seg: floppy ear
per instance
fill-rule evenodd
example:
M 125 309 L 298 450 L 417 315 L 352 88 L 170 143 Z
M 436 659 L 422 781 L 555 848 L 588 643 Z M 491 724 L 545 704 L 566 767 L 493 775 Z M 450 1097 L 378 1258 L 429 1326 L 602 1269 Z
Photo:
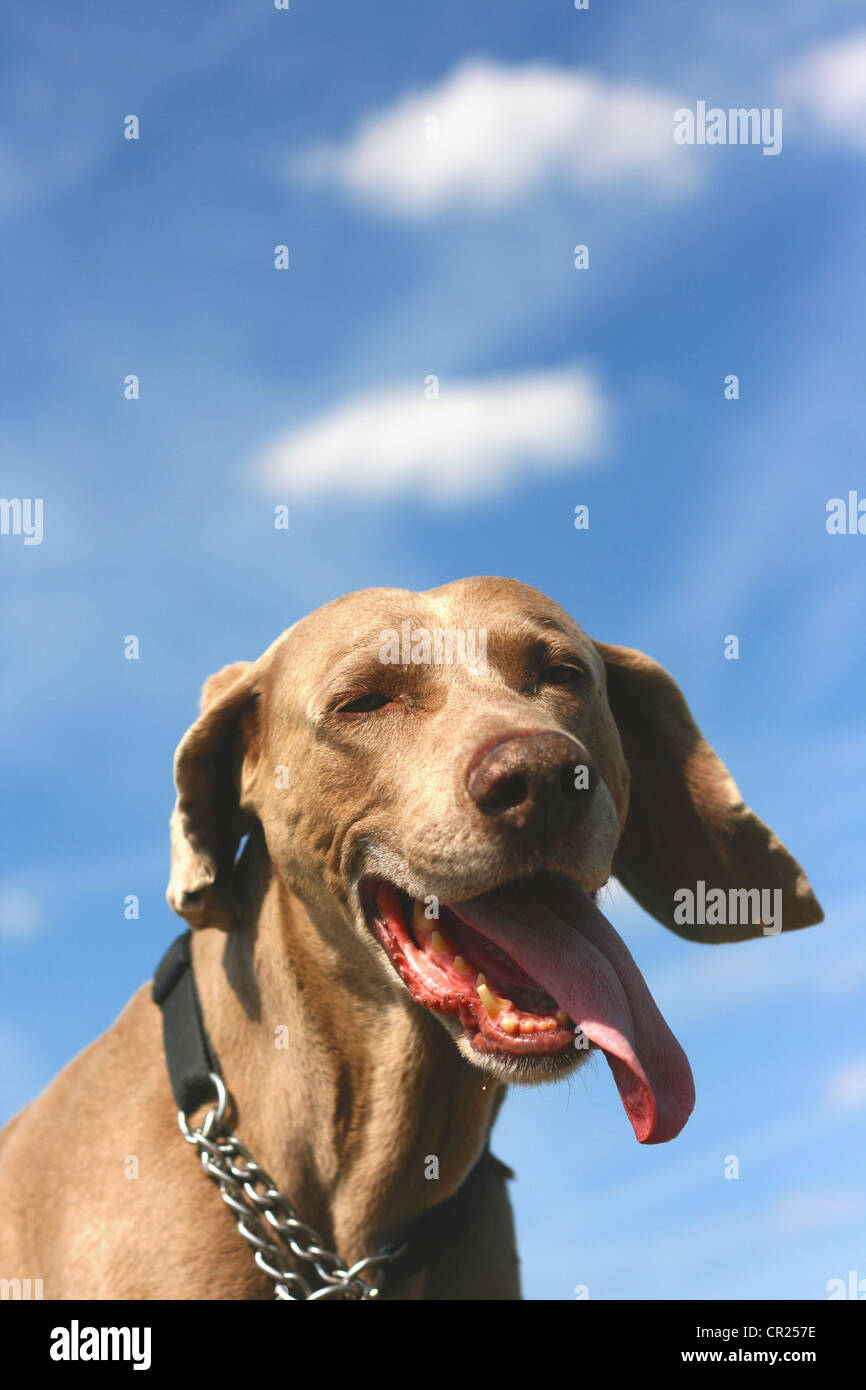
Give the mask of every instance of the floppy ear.
M 227 930 L 236 921 L 232 890 L 233 865 L 240 838 L 252 822 L 241 810 L 238 787 L 244 745 L 255 725 L 255 663 L 239 662 L 210 677 L 202 689 L 201 714 L 179 743 L 173 767 L 178 798 L 171 818 L 171 871 L 167 894 L 169 905 L 193 927 L 214 926 Z
M 675 892 L 704 881 L 707 889 L 782 890 L 782 930 L 802 927 L 821 921 L 824 916 L 802 868 L 768 827 L 745 804 L 733 778 L 702 735 L 677 684 L 663 668 L 640 651 L 594 643 L 606 666 L 608 701 L 619 730 L 631 776 L 631 796 L 628 816 L 613 863 L 613 871 L 643 908 L 678 934 L 702 942 L 734 941 L 762 935 L 762 925 L 740 924 L 685 926 L 674 921 Z

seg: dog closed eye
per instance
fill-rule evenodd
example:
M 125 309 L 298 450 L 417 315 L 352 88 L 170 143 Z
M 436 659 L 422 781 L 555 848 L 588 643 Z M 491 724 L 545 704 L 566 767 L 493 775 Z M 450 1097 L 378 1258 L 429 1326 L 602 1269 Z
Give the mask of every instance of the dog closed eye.
M 338 707 L 337 713 L 348 715 L 355 715 L 376 712 L 390 705 L 395 705 L 399 702 L 392 696 L 381 692 L 371 692 L 356 696 Z
M 577 685 L 585 680 L 588 673 L 584 668 L 568 664 L 556 664 L 546 668 L 540 673 L 539 683 L 561 686 Z

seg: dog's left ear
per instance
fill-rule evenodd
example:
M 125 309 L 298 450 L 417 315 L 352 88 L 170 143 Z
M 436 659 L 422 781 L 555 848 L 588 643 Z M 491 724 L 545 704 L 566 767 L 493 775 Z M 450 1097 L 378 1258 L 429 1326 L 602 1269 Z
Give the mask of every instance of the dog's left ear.
M 201 700 L 201 715 L 180 741 L 173 765 L 178 798 L 171 819 L 171 871 L 167 894 L 169 905 L 193 927 L 215 926 L 225 930 L 235 923 L 235 908 L 232 896 L 233 866 L 240 839 L 253 822 L 242 810 L 239 789 L 242 763 L 256 737 L 257 663 L 240 662 L 223 669 L 204 683 Z
M 674 921 L 675 893 L 703 881 L 706 889 L 781 890 L 782 929 L 800 928 L 823 920 L 823 914 L 802 868 L 765 823 L 746 806 L 730 773 L 703 737 L 676 682 L 660 665 L 639 651 L 594 642 L 606 666 L 608 701 L 620 734 L 631 777 L 631 796 L 628 816 L 613 863 L 613 871 L 643 908 L 678 934 L 695 941 L 724 942 L 762 935 L 761 924 L 687 925 Z

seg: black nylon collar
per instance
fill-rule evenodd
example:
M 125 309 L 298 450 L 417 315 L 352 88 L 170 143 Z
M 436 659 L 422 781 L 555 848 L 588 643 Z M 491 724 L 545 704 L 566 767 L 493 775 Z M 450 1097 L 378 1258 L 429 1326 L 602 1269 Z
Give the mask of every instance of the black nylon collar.
M 191 960 L 191 931 L 186 931 L 172 943 L 155 972 L 152 989 L 153 1001 L 162 1008 L 164 1046 L 170 1082 L 178 1109 L 188 1115 L 213 1096 L 214 1090 L 210 1072 L 221 1074 L 219 1063 L 206 1032 Z
M 151 998 L 162 1010 L 164 1047 L 169 1077 L 178 1109 L 188 1115 L 215 1095 L 210 1073 L 221 1074 L 218 1058 L 207 1034 L 191 961 L 191 931 L 186 931 L 173 942 L 155 971 Z M 448 1198 L 388 1234 L 376 1247 L 391 1245 L 400 1250 L 385 1268 L 387 1282 L 393 1286 L 423 1269 L 440 1249 L 459 1234 L 476 1208 L 484 1179 L 494 1171 L 503 1176 L 514 1177 L 510 1169 L 493 1156 L 487 1146 L 460 1187 Z

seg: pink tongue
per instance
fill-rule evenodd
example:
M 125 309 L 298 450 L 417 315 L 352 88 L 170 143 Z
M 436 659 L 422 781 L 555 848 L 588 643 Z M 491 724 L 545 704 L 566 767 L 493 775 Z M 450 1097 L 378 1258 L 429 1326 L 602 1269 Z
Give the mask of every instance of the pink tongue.
M 639 1142 L 658 1143 L 673 1139 L 684 1126 L 694 1106 L 694 1084 L 688 1060 L 661 1015 L 625 943 L 583 890 L 564 879 L 541 876 L 450 907 L 453 913 L 503 949 L 564 1008 L 586 1036 L 604 1051 L 625 1109 Z

